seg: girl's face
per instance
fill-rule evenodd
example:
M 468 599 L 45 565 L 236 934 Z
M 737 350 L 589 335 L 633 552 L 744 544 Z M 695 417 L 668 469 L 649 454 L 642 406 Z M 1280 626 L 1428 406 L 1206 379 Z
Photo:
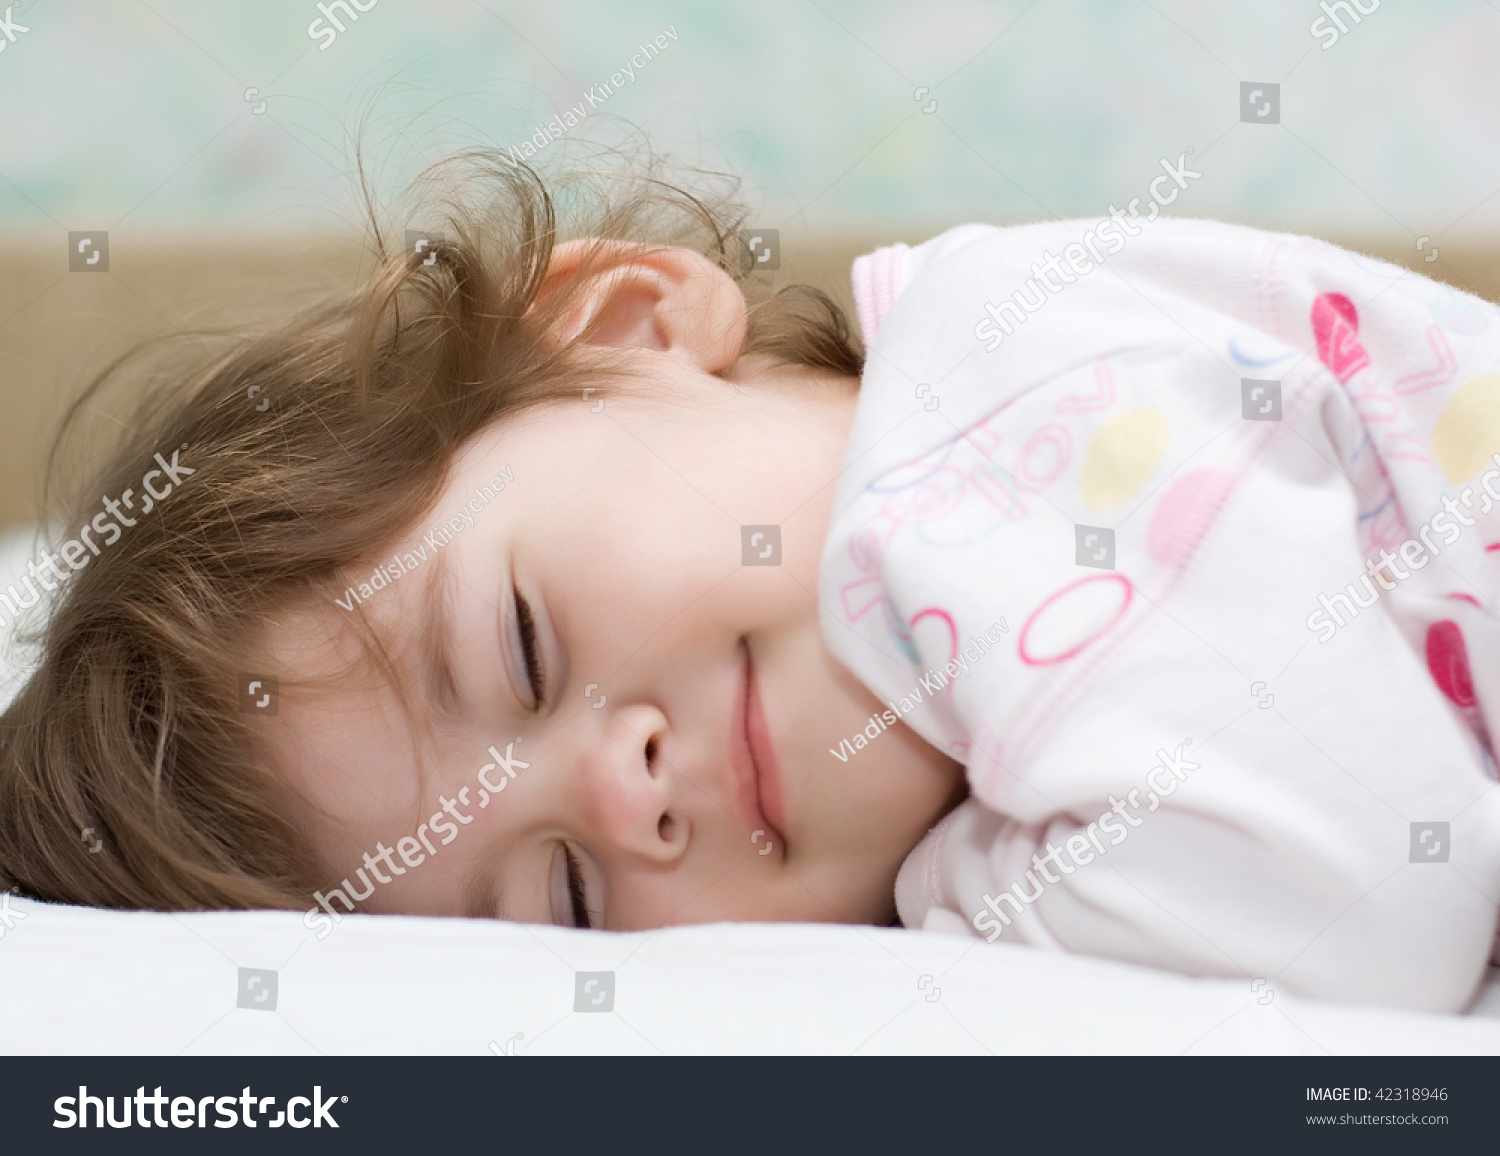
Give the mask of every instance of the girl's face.
M 897 724 L 845 763 L 831 753 L 882 705 L 826 652 L 819 633 L 818 568 L 858 385 L 828 372 L 727 362 L 734 330 L 681 321 L 697 290 L 728 310 L 740 296 L 691 281 L 724 274 L 686 254 L 639 284 L 602 294 L 592 307 L 627 319 L 599 329 L 633 358 L 639 380 L 597 395 L 507 418 L 466 445 L 428 517 L 354 577 L 356 590 L 382 560 L 387 578 L 362 604 L 412 691 L 410 715 L 388 681 L 363 667 L 352 615 L 333 599 L 269 622 L 263 648 L 271 668 L 302 676 L 364 670 L 324 692 L 282 695 L 277 716 L 259 723 L 277 769 L 310 805 L 300 817 L 313 835 L 331 886 L 375 887 L 360 910 L 635 929 L 715 920 L 889 922 L 895 875 L 905 855 L 964 791 L 960 766 Z

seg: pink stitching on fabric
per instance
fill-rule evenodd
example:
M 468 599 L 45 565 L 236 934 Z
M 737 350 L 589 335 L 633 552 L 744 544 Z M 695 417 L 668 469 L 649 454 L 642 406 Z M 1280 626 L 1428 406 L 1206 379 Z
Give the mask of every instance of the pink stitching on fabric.
M 899 293 L 905 254 L 910 250 L 906 244 L 897 243 L 856 259 L 850 272 L 857 313 L 865 344 L 872 345 L 880 326 Z

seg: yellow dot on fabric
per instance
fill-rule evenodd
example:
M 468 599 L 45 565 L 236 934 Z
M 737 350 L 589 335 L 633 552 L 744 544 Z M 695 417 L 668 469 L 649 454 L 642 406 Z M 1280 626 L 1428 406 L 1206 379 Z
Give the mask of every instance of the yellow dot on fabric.
M 1117 415 L 1104 423 L 1088 443 L 1080 473 L 1079 484 L 1081 499 L 1093 509 L 1110 509 L 1125 502 L 1142 488 L 1157 468 L 1169 442 L 1170 430 L 1168 422 L 1158 410 L 1150 407 L 1140 407 Z
M 1450 483 L 1465 481 L 1477 475 L 1488 465 L 1493 454 L 1500 450 L 1500 374 L 1491 373 L 1473 378 L 1458 389 L 1444 407 L 1434 427 L 1431 446 L 1432 454 Z

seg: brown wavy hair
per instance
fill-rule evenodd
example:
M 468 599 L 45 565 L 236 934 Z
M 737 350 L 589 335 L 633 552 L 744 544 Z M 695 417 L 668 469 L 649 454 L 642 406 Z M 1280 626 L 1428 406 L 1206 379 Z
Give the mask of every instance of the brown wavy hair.
M 441 243 L 418 252 L 382 218 L 361 167 L 359 184 L 374 269 L 363 286 L 257 333 L 185 333 L 138 345 L 90 381 L 65 416 L 48 471 L 101 391 L 124 386 L 144 399 L 108 461 L 51 524 L 82 526 L 104 496 L 137 486 L 159 452 L 193 470 L 180 489 L 77 570 L 23 637 L 35 654 L 35 672 L 0 719 L 0 885 L 41 900 L 110 907 L 162 909 L 305 907 L 322 880 L 307 838 L 289 818 L 285 790 L 260 759 L 240 704 L 240 672 L 251 667 L 257 623 L 338 583 L 346 568 L 381 551 L 435 501 L 459 447 L 498 419 L 609 384 L 578 355 L 588 331 L 562 345 L 550 336 L 588 276 L 606 268 L 619 247 L 600 247 L 565 286 L 542 293 L 563 205 L 579 218 L 578 236 L 692 247 L 737 279 L 751 309 L 744 353 L 858 376 L 863 360 L 842 310 L 820 291 L 795 284 L 773 288 L 743 270 L 738 230 L 745 215 L 736 183 L 706 174 L 714 194 L 663 179 L 660 161 L 548 179 L 497 151 L 471 150 L 425 170 L 408 192 L 409 219 L 441 232 Z

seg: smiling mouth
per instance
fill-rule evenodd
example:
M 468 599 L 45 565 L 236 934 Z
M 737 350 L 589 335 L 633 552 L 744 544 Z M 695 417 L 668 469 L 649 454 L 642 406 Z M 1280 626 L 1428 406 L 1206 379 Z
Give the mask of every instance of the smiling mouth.
M 731 736 L 731 761 L 735 774 L 738 810 L 743 821 L 747 822 L 752 830 L 768 832 L 785 857 L 786 849 L 779 769 L 756 685 L 755 670 L 747 644 L 741 640 L 744 657 L 739 691 L 734 707 Z

